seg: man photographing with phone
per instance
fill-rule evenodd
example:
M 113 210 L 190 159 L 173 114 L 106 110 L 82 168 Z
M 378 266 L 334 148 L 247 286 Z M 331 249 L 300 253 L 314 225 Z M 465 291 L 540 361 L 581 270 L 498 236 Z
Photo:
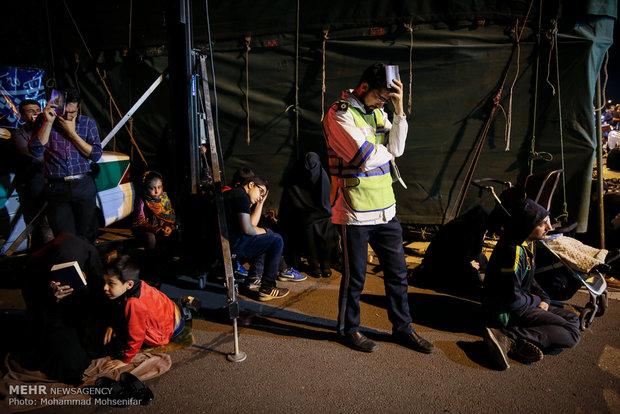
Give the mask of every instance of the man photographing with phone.
M 407 273 L 402 236 L 402 229 L 396 217 L 396 203 L 392 185 L 392 174 L 396 175 L 394 159 L 403 155 L 408 127 L 403 107 L 403 87 L 398 77 L 390 77 L 389 84 L 386 75 L 386 66 L 382 63 L 376 63 L 365 70 L 356 88 L 343 91 L 342 98 L 331 106 L 323 121 L 324 132 L 327 142 L 331 180 L 332 222 L 341 226 L 345 257 L 345 269 L 340 289 L 339 329 L 345 345 L 362 352 L 374 352 L 378 346 L 360 332 L 360 299 L 366 277 L 368 245 L 372 247 L 382 265 L 387 301 L 388 318 L 392 324 L 392 333 L 397 341 L 410 348 L 423 353 L 433 353 L 434 346 L 416 333 L 411 325 L 412 320 L 409 309 Z M 393 124 L 389 121 L 383 106 L 390 101 L 394 107 Z
M 48 219 L 53 230 L 56 235 L 64 231 L 76 234 L 93 243 L 96 236 L 95 209 L 96 188 L 91 173 L 90 161 L 97 162 L 102 153 L 98 129 L 93 119 L 78 114 L 79 94 L 74 90 L 68 90 L 66 97 L 66 104 L 63 116 L 57 114 L 55 104 L 50 102 L 37 119 L 32 137 L 29 142 L 29 150 L 35 157 L 43 155 L 44 173 L 46 180 L 45 196 L 48 203 Z

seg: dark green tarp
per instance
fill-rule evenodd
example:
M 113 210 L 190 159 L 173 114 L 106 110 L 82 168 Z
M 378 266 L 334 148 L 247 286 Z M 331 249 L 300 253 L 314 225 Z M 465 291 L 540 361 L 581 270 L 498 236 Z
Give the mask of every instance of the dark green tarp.
M 581 221 L 580 231 L 585 229 L 596 144 L 592 106 L 596 79 L 612 36 L 618 1 L 553 2 L 507 1 L 429 1 L 355 2 L 299 1 L 299 26 L 296 1 L 209 1 L 212 45 L 209 49 L 205 2 L 192 4 L 195 48 L 211 51 L 214 59 L 220 134 L 228 178 L 240 166 L 250 166 L 276 185 L 299 155 L 311 150 L 326 157 L 320 122 L 322 107 L 338 98 L 342 89 L 355 87 L 363 68 L 378 60 L 399 65 L 407 93 L 411 80 L 413 101 L 406 153 L 397 161 L 409 190 L 397 189 L 398 213 L 403 223 L 434 224 L 450 219 L 476 143 L 491 112 L 492 101 L 505 77 L 503 91 L 473 178 L 491 177 L 514 182 L 529 174 L 528 159 L 533 135 L 535 152 L 552 154 L 552 161 L 534 161 L 534 173 L 564 168 L 569 219 Z M 167 64 L 166 16 L 160 5 L 141 0 L 133 2 L 130 54 L 123 52 L 129 45 L 129 5 L 121 0 L 96 4 L 66 1 L 122 112 L 127 111 Z M 60 84 L 78 84 L 84 95 L 84 111 L 96 118 L 103 136 L 111 129 L 109 100 L 62 1 L 47 0 L 55 5 L 49 15 L 38 19 L 63 29 L 54 36 L 53 65 L 49 51 L 28 63 L 26 55 L 9 51 L 5 64 L 46 66 Z M 134 115 L 134 134 L 152 167 L 164 169 L 172 162 L 161 149 L 169 118 L 167 83 Z M 506 116 L 512 86 L 511 150 L 505 151 Z M 322 102 L 322 42 L 324 29 L 329 29 L 325 55 L 326 93 Z M 548 37 L 554 18 L 558 23 L 558 65 Z M 248 65 L 249 109 L 246 104 L 245 36 L 251 36 Z M 517 50 L 514 27 L 518 19 L 521 25 L 529 9 L 528 19 Z M 299 90 L 299 136 L 296 132 L 294 106 L 296 85 Z M 480 202 L 477 190 L 470 190 L 463 209 Z M 558 188 L 553 216 L 562 212 L 563 187 Z M 130 152 L 124 131 L 117 138 L 119 149 Z M 269 207 L 277 207 L 280 191 L 274 184 Z M 246 115 L 249 111 L 251 144 L 246 143 Z M 410 62 L 411 37 L 404 24 L 413 25 L 412 66 Z M 537 44 L 539 15 L 543 16 L 540 48 Z M 540 58 L 538 89 L 536 85 L 537 51 Z M 41 45 L 40 30 L 29 38 Z M 533 132 L 534 104 L 536 95 L 536 128 Z M 561 95 L 561 115 L 557 107 Z

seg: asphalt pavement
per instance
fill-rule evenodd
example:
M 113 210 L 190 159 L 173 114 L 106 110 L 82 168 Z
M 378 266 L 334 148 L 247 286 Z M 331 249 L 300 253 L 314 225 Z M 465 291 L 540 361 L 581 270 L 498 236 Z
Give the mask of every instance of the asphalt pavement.
M 35 411 L 42 413 L 172 413 L 464 413 L 620 413 L 620 293 L 611 293 L 607 311 L 584 333 L 578 346 L 555 355 L 547 355 L 538 363 L 527 365 L 511 360 L 511 368 L 504 372 L 495 370 L 482 341 L 479 320 L 479 304 L 475 297 L 443 293 L 411 286 L 409 296 L 415 330 L 437 347 L 433 354 L 425 355 L 406 348 L 392 341 L 385 303 L 383 283 L 379 269 L 369 264 L 369 274 L 361 302 L 363 331 L 380 346 L 377 352 L 369 354 L 354 351 L 341 344 L 335 332 L 340 275 L 336 271 L 331 278 L 309 278 L 301 282 L 280 282 L 291 289 L 291 294 L 283 299 L 260 302 L 240 293 L 239 349 L 248 356 L 244 362 L 230 362 L 226 356 L 234 351 L 232 326 L 227 316 L 225 290 L 221 284 L 210 282 L 203 291 L 193 279 L 181 277 L 174 285 L 163 285 L 161 289 L 171 297 L 190 294 L 200 298 L 204 304 L 200 316 L 192 321 L 196 345 L 170 352 L 173 364 L 167 373 L 146 382 L 156 396 L 149 406 L 142 407 L 116 408 L 99 406 L 81 407 L 47 407 Z M 581 291 L 565 303 L 578 311 L 588 300 L 588 295 Z

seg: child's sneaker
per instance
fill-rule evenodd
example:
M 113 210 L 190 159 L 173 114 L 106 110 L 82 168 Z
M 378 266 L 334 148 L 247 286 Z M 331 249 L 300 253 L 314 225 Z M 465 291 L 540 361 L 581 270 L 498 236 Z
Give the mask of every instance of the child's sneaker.
M 274 299 L 282 298 L 288 295 L 290 289 L 276 287 L 266 288 L 261 287 L 258 292 L 258 299 L 261 301 L 268 301 Z
M 235 262 L 234 271 L 234 275 L 238 277 L 239 278 L 247 278 L 248 276 L 248 272 L 246 268 L 238 262 Z
M 288 281 L 299 282 L 307 279 L 307 276 L 299 272 L 293 268 L 292 267 L 282 271 L 279 275 L 278 280 L 283 281 Z
M 254 292 L 258 291 L 261 285 L 261 278 L 259 277 L 255 278 L 250 282 L 245 285 L 250 291 L 254 291 Z

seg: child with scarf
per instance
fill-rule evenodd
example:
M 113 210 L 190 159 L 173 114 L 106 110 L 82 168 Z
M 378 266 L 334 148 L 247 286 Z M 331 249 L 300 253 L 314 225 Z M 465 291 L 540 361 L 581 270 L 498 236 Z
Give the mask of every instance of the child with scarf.
M 138 238 L 143 246 L 148 249 L 154 249 L 158 241 L 169 239 L 173 231 L 176 227 L 176 218 L 174 210 L 167 194 L 163 189 L 163 179 L 160 173 L 153 171 L 147 171 L 143 177 L 143 181 L 144 193 L 143 197 L 136 196 L 134 208 L 134 217 L 132 231 L 134 235 Z

